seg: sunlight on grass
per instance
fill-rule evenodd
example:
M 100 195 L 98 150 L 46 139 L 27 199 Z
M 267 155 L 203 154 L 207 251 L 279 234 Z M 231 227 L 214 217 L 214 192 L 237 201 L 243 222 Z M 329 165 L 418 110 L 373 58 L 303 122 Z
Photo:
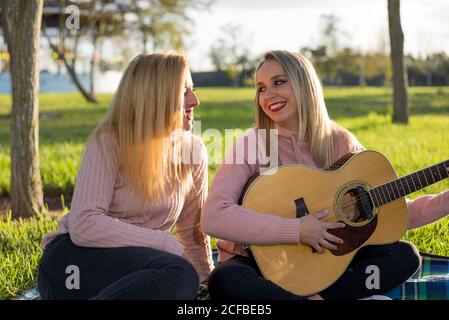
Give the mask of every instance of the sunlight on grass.
M 43 236 L 47 233 L 56 229 L 57 221 L 49 216 L 41 214 L 34 218 L 25 220 L 23 219 L 12 220 L 9 212 L 4 219 L 0 219 L 0 299 L 9 299 L 18 295 L 36 281 L 37 273 L 37 267 L 42 251 L 40 244 Z

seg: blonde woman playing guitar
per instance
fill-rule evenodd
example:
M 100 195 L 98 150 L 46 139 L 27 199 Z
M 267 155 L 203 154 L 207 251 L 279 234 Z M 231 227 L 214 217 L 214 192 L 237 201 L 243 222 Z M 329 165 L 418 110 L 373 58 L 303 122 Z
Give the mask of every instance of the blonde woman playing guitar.
M 270 51 L 256 69 L 257 91 L 254 104 L 256 127 L 236 142 L 216 174 L 202 215 L 202 226 L 205 233 L 218 238 L 219 264 L 212 273 L 208 282 L 211 299 L 357 299 L 386 292 L 406 281 L 420 266 L 419 252 L 411 242 L 398 241 L 405 230 L 419 227 L 441 218 L 449 213 L 449 191 L 435 196 L 424 196 L 408 202 L 402 197 L 387 208 L 379 208 L 373 205 L 370 188 L 389 181 L 381 180 L 382 175 L 395 177 L 391 166 L 385 166 L 385 173 L 369 174 L 366 183 L 357 180 L 346 190 L 337 189 L 336 200 L 344 210 L 338 214 L 331 203 L 320 203 L 336 184 L 337 172 L 358 177 L 370 172 L 368 165 L 359 159 L 368 159 L 374 163 L 388 163 L 379 153 L 367 151 L 350 132 L 329 119 L 325 105 L 321 86 L 312 64 L 302 55 L 285 51 Z M 277 146 L 279 166 L 276 174 L 252 181 L 247 181 L 259 173 L 263 162 L 253 161 L 250 144 L 257 140 L 257 155 L 260 148 L 269 153 L 271 136 L 262 134 L 263 130 L 277 129 Z M 357 166 L 344 165 L 324 184 L 319 184 L 321 178 L 332 174 L 324 173 L 346 154 L 358 154 L 349 161 Z M 289 181 L 299 182 L 303 188 L 311 187 L 316 198 L 295 197 L 296 188 L 288 185 Z M 378 285 L 367 287 L 367 270 L 372 266 L 378 267 L 380 277 Z M 440 180 L 448 176 L 446 162 L 441 164 L 438 173 Z M 398 197 L 409 192 L 402 187 L 402 192 L 396 191 Z M 398 215 L 385 215 L 387 211 L 399 211 Z M 383 238 L 377 235 L 377 229 L 388 235 Z M 379 244 L 363 246 L 373 239 Z M 348 210 L 354 204 L 358 205 L 358 211 Z M 243 153 L 243 162 L 235 161 Z M 390 201 L 393 195 L 382 194 Z M 302 168 L 300 175 L 296 169 L 299 164 Z M 382 198 L 374 203 L 380 207 Z M 385 221 L 384 216 L 394 217 Z

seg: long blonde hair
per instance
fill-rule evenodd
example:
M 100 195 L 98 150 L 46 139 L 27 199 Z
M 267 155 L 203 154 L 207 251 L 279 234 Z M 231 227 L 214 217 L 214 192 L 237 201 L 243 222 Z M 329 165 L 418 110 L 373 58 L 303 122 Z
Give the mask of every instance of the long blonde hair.
M 140 195 L 144 200 L 153 199 L 164 199 L 176 192 L 186 193 L 192 185 L 192 179 L 191 166 L 181 163 L 175 159 L 181 159 L 182 135 L 176 135 L 172 133 L 182 131 L 183 119 L 184 89 L 185 73 L 188 69 L 187 57 L 172 52 L 144 55 L 139 55 L 132 60 L 123 75 L 105 119 L 95 130 L 91 137 L 97 137 L 102 132 L 106 131 L 117 140 L 118 148 L 118 160 L 120 171 L 133 191 Z
M 291 84 L 297 104 L 298 112 L 298 140 L 308 142 L 311 154 L 319 168 L 329 168 L 337 159 L 341 138 L 350 144 L 351 139 L 346 139 L 345 135 L 349 137 L 350 132 L 337 124 L 330 119 L 326 108 L 321 84 L 312 63 L 305 57 L 301 54 L 282 50 L 274 50 L 265 53 L 264 58 L 255 70 L 255 77 L 266 60 L 275 60 L 280 64 Z M 257 128 L 269 130 L 273 128 L 273 122 L 260 107 L 258 93 L 256 93 L 254 104 L 255 120 Z M 267 150 L 269 150 L 269 134 L 267 134 Z

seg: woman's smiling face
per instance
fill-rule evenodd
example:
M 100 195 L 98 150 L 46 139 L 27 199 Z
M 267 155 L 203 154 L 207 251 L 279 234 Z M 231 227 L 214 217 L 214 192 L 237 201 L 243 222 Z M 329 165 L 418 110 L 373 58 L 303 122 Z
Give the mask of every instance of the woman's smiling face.
M 289 79 L 278 62 L 274 59 L 270 59 L 265 61 L 259 69 L 256 76 L 257 90 L 259 105 L 267 116 L 274 122 L 280 126 L 293 131 L 298 131 L 298 111 L 296 99 Z

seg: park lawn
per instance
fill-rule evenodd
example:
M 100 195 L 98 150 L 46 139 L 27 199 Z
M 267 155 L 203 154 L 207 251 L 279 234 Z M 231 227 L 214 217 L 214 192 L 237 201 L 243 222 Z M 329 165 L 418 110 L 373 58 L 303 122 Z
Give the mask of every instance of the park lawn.
M 449 88 L 410 88 L 409 95 L 411 117 L 409 126 L 391 124 L 391 90 L 386 88 L 331 88 L 325 90 L 326 101 L 330 116 L 337 122 L 351 130 L 366 148 L 380 151 L 387 156 L 400 176 L 439 162 L 449 158 Z M 78 93 L 43 93 L 40 97 L 40 149 L 41 171 L 45 194 L 53 196 L 65 195 L 70 196 L 73 191 L 77 171 L 86 139 L 104 115 L 112 96 L 108 95 L 99 95 L 100 105 L 88 105 Z M 56 219 L 43 215 L 33 219 L 16 221 L 6 218 L 0 219 L 0 299 L 10 299 L 32 284 L 36 278 L 36 265 L 41 254 L 40 241 L 44 234 L 56 228 Z M 197 92 L 202 106 L 196 111 L 196 120 L 201 120 L 201 134 L 210 129 L 216 129 L 223 133 L 227 129 L 238 128 L 245 129 L 253 126 L 253 114 L 252 110 L 253 88 L 198 88 Z M 420 250 L 437 254 L 449 255 L 449 217 L 438 222 L 418 230 L 408 232 L 404 238 L 414 242 Z M 0 95 L 0 195 L 6 195 L 9 190 L 9 114 L 11 106 L 11 99 L 9 95 Z M 412 194 L 410 199 L 428 193 L 437 193 L 449 188 L 449 181 L 444 181 Z M 218 166 L 219 159 L 211 158 L 209 169 L 209 183 L 211 182 Z M 211 152 L 208 136 L 204 136 L 206 144 Z M 223 150 L 227 146 L 223 143 Z

